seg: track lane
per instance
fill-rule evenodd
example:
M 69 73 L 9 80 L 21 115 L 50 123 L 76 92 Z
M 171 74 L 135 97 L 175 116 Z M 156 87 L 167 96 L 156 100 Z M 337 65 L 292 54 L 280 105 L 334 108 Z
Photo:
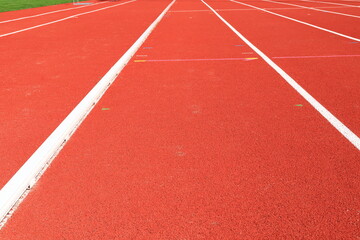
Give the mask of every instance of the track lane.
M 299 0 L 301 1 L 315 3 L 313 2 L 319 3 L 330 4 L 332 5 L 345 6 L 353 8 L 360 8 L 360 6 L 356 4 L 350 4 L 340 3 L 335 1 L 331 2 L 333 1 L 320 1 L 304 0 Z
M 1 174 L 0 183 L 1 188 L 40 145 L 46 138 L 108 70 L 119 57 L 126 51 L 163 9 L 166 3 L 165 1 L 140 2 L 137 6 L 125 5 L 121 8 L 114 8 L 106 12 L 77 19 L 36 30 L 0 39 L 1 62 L 2 68 L 0 74 L 2 82 L 0 110 L 2 116 L 0 121 L 2 133 L 0 137 L 3 143 L 0 147 L 2 158 L 0 162 L 0 170 Z M 139 5 L 143 5 L 144 9 L 137 9 Z M 137 18 L 140 13 L 142 18 Z
M 332 34 L 339 35 L 346 38 L 357 38 L 351 40 L 360 41 L 360 19 L 345 17 L 347 16 L 332 15 L 322 12 L 317 12 L 309 9 L 305 9 L 291 10 L 285 12 L 277 10 L 266 10 L 263 8 L 270 7 L 275 7 L 279 5 L 271 2 L 251 2 L 251 4 L 246 3 L 241 1 L 232 0 L 235 4 L 244 5 L 251 7 L 258 8 L 259 11 L 263 11 L 269 14 L 273 14 L 280 18 L 288 19 L 286 20 L 290 21 L 294 21 L 308 26 L 316 28 L 322 31 L 325 31 Z
M 307 6 L 315 5 L 320 7 L 323 6 L 337 6 L 349 8 L 355 8 L 352 6 L 346 6 L 346 5 L 347 4 L 351 4 L 350 2 L 338 1 L 325 1 L 327 2 L 321 1 L 306 1 L 298 0 L 297 3 L 299 3 L 303 4 Z M 345 5 L 334 5 L 334 3 L 341 3 L 345 4 Z M 358 4 L 357 2 L 355 5 Z
M 306 56 L 356 55 L 359 55 L 360 49 L 356 43 L 342 39 L 322 31 L 317 30 L 304 25 L 261 12 L 252 12 L 244 12 L 240 15 L 233 12 L 221 12 L 221 15 L 245 36 L 267 55 L 274 58 L 273 60 L 331 112 L 353 131 L 356 135 L 360 135 L 359 112 L 359 104 L 357 94 L 360 88 L 359 82 L 356 77 L 360 74 L 358 68 L 353 67 L 359 65 L 359 57 L 337 58 L 306 58 Z M 222 7 L 222 3 L 218 2 L 209 2 L 212 7 L 218 9 Z M 276 59 L 275 57 L 285 57 L 304 56 L 304 58 L 290 58 Z M 227 3 L 225 7 L 229 7 Z
M 350 17 L 355 18 L 360 18 L 360 16 L 351 14 L 346 14 L 339 12 L 332 11 L 321 9 L 322 8 L 306 7 L 301 5 L 288 3 L 279 1 L 264 0 L 262 1 L 270 2 L 282 5 L 298 7 L 298 8 L 302 8 L 309 9 L 315 11 L 325 12 L 325 13 L 338 15 Z
M 14 22 L 10 22 L 2 24 L 2 27 L 0 33 L 0 38 L 7 37 L 12 35 L 21 33 L 27 31 L 33 30 L 38 28 L 60 23 L 64 21 L 72 20 L 73 18 L 77 18 L 82 17 L 89 14 L 95 14 L 100 11 L 105 11 L 112 8 L 120 7 L 127 4 L 136 3 L 136 0 L 129 0 L 118 3 L 114 4 L 100 5 L 94 5 L 94 7 L 90 9 L 77 9 L 70 12 L 57 12 L 56 14 L 48 15 L 44 15 L 38 18 L 27 19 L 27 21 Z
M 284 1 L 278 1 L 280 2 L 293 4 L 300 5 L 306 7 L 312 7 L 324 10 L 333 11 L 343 13 L 345 14 L 360 15 L 360 9 L 351 7 L 343 6 L 339 6 L 321 3 L 313 2 L 295 1 L 297 2 L 290 1 L 286 1 L 282 0 Z
M 254 60 L 246 62 L 134 62 L 128 66 L 77 132 L 1 233 L 2 238 L 23 239 L 36 235 L 38 239 L 64 238 L 69 239 L 130 239 L 190 239 L 283 238 L 287 237 L 317 239 L 333 237 L 342 238 L 357 238 L 359 183 L 358 176 L 360 168 L 358 153 L 309 105 L 263 62 Z M 133 60 L 145 59 L 192 57 L 230 57 L 250 51 L 232 32 L 227 29 L 212 14 L 192 13 L 170 13 L 158 27 Z M 198 1 L 178 1 L 173 10 L 201 8 Z
M 100 4 L 107 3 L 105 2 L 100 2 L 96 3 L 92 3 L 88 5 L 76 6 L 75 5 L 72 7 L 65 7 L 55 10 L 46 11 L 38 13 L 36 13 L 36 11 L 32 14 L 24 16 L 12 16 L 7 19 L 1 20 L 0 19 L 0 24 L 1 24 L 18 21 L 27 20 L 33 18 L 44 16 L 61 12 L 71 11 L 93 6 Z M 5 16 L 0 15 L 1 18 L 4 18 Z M 69 6 L 67 3 L 66 6 Z
M 257 11 L 259 10 L 252 8 L 244 6 L 247 8 L 241 8 L 243 7 L 237 8 L 232 8 L 234 7 L 219 9 L 214 9 L 217 11 L 241 11 Z M 297 10 L 301 8 L 295 7 L 278 7 L 276 8 L 263 8 L 266 10 L 272 10 L 274 9 L 283 11 L 292 10 Z M 172 12 L 210 12 L 210 10 L 197 10 L 185 9 L 183 10 L 176 10 Z M 345 7 L 335 7 L 331 6 L 329 7 L 322 7 L 322 9 L 330 9 L 347 8 Z
M 48 12 L 61 10 L 70 9 L 76 7 L 71 3 L 63 3 L 65 4 L 61 4 L 46 6 L 34 8 L 24 9 L 14 11 L 0 12 L 0 21 L 8 20 L 9 19 L 13 19 L 21 17 L 26 17 L 31 15 L 42 14 Z

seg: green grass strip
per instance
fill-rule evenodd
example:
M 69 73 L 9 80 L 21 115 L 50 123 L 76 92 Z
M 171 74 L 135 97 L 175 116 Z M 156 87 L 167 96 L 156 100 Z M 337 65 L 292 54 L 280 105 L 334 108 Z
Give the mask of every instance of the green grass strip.
M 12 11 L 16 10 L 32 8 L 37 7 L 53 5 L 59 4 L 68 3 L 72 2 L 72 0 L 0 0 L 0 12 Z

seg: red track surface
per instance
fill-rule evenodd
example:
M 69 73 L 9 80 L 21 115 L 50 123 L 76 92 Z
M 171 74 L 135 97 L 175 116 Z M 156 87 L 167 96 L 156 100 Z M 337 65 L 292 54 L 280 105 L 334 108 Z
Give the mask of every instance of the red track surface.
M 90 11 L 101 8 L 108 7 L 115 4 L 104 3 L 102 4 L 98 4 L 90 5 L 86 7 L 82 8 L 77 8 L 67 11 L 57 12 L 47 15 L 35 17 L 27 19 L 4 23 L 0 24 L 1 28 L 0 35 L 30 27 L 38 25 L 68 17 L 73 15 Z M 4 21 L 14 19 L 21 17 L 26 17 L 38 14 L 37 11 L 31 12 L 29 9 L 25 14 L 23 13 L 16 16 L 11 16 L 13 17 L 8 16 L 1 21 Z M 75 24 L 80 19 L 75 18 L 67 21 L 71 21 L 73 26 L 75 21 Z M 43 33 L 47 33 L 47 31 L 43 31 Z M 43 12 L 47 12 L 44 9 Z M 50 11 L 56 11 L 55 9 Z M 61 35 L 61 32 L 57 33 Z
M 240 14 L 237 12 L 221 12 L 221 15 L 229 21 L 235 28 L 240 30 L 243 34 L 266 54 L 271 57 L 288 56 L 317 56 L 340 55 L 349 55 L 360 54 L 360 43 L 353 43 L 355 42 L 308 26 L 266 13 L 261 12 L 247 11 Z M 360 68 L 355 66 L 360 66 L 360 57 L 352 57 L 348 58 L 321 58 L 299 59 L 274 59 L 274 61 L 295 79 L 301 85 L 344 123 L 358 135 L 360 134 L 360 107 L 358 101 L 358 96 L 360 85 L 358 78 L 360 74 Z M 211 5 L 215 8 L 222 8 L 223 4 L 215 2 Z M 338 22 L 339 26 L 348 24 L 340 21 L 344 18 L 339 15 Z M 230 8 L 238 6 L 240 4 L 233 3 L 229 6 L 227 2 L 225 7 Z M 249 4 L 261 6 L 258 2 Z M 352 19 L 356 24 L 360 21 L 357 19 Z M 308 23 L 318 24 L 315 20 Z M 328 14 L 330 19 L 335 16 Z M 354 29 L 358 28 L 360 24 L 357 24 Z
M 70 3 L 68 4 L 62 4 L 49 6 L 34 8 L 30 9 L 26 9 L 15 11 L 2 12 L 0 15 L 0 21 L 1 21 L 18 18 L 20 17 L 24 17 L 37 14 L 42 14 L 48 12 L 60 10 L 65 9 L 73 8 L 77 8 L 79 6 L 74 6 L 74 5 Z
M 323 12 L 316 11 L 308 9 L 302 9 L 300 8 L 296 10 L 289 10 L 285 12 L 282 10 L 269 10 L 272 12 L 278 13 L 296 19 L 316 25 L 325 28 L 358 38 L 360 37 L 360 18 L 353 18 L 345 16 L 331 14 Z M 259 1 L 252 2 L 245 2 L 245 3 L 261 8 L 272 8 L 287 7 L 289 6 L 280 5 L 275 3 Z M 243 7 L 244 5 L 232 3 L 233 8 L 238 7 Z M 261 18 L 261 15 L 269 15 L 268 13 L 264 13 L 260 15 L 258 13 L 254 13 L 257 14 L 257 18 Z M 360 16 L 360 8 L 353 14 Z M 217 8 L 221 8 L 221 2 L 218 4 L 214 4 Z M 290 20 L 284 19 L 285 22 L 289 22 Z M 273 17 L 279 18 L 277 15 Z M 310 28 L 307 25 L 306 28 Z
M 80 17 L 76 19 L 66 21 L 6 37 L 0 38 L 0 60 L 2 68 L 0 74 L 2 85 L 0 97 L 0 110 L 3 114 L 0 120 L 1 132 L 0 139 L 2 143 L 0 147 L 1 162 L 0 167 L 1 176 L 0 183 L 1 188 L 46 138 L 77 104 L 114 63 L 133 43 L 164 8 L 166 2 L 159 1 L 150 2 L 143 1 L 131 3 Z M 45 16 L 38 20 L 46 22 Z M 131 31 L 126 27 L 131 24 Z M 121 25 L 114 24 L 117 20 Z
M 0 233 L 0 239 L 249 239 L 355 239 L 360 237 L 359 226 L 360 171 L 359 152 L 272 69 L 262 59 L 247 61 L 155 62 L 131 62 L 94 109 Z M 1 98 L 1 112 L 8 112 L 1 120 L 7 143 L 0 148 L 1 154 L 8 157 L 1 161 L 1 172 L 10 172 L 1 181 L 5 182 L 95 83 L 162 10 L 170 2 L 141 1 L 85 16 L 75 24 L 70 21 L 1 39 L 0 46 L 8 58 L 0 57 L 1 64 L 8 64 L 0 79 L 7 79 Z M 170 12 L 162 21 L 133 60 L 258 57 L 211 12 Z M 224 12 L 220 14 L 265 53 L 271 57 L 287 56 L 360 54 L 359 45 L 337 36 L 259 11 Z M 273 59 L 278 64 L 346 125 L 359 136 L 359 57 L 349 58 Z M 171 10 L 207 10 L 206 6 L 199 1 L 177 1 Z M 240 8 L 239 4 L 222 2 L 208 2 L 215 8 Z M 341 28 L 343 17 L 339 16 L 336 27 Z M 39 42 L 25 41 L 35 35 Z M 22 150 L 14 155 L 14 146 Z M 249 3 L 262 7 L 259 1 Z M 311 23 L 320 25 L 315 17 Z M 18 66 L 28 66 L 20 71 Z
M 321 3 L 308 2 L 296 1 L 297 2 L 291 1 L 282 1 L 274 0 L 277 2 L 287 3 L 294 4 L 306 7 L 311 7 L 329 11 L 337 12 L 347 14 L 359 15 L 360 11 L 359 12 L 359 8 L 348 7 L 344 6 L 339 6 Z M 294 6 L 292 6 L 280 4 L 275 4 L 279 6 L 277 7 L 282 7 L 284 8 L 288 6 L 289 8 L 292 7 L 297 8 Z M 346 4 L 356 5 L 360 5 L 360 2 L 353 3 L 347 2 L 343 2 Z M 291 12 L 287 10 L 284 12 L 278 12 L 281 13 L 287 13 Z

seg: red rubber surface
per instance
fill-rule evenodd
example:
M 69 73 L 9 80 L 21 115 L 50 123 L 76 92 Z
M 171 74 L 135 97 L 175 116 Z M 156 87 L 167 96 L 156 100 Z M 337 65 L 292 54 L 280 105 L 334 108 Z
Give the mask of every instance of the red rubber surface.
M 350 40 L 295 22 L 264 12 L 245 11 L 240 14 L 236 12 L 225 11 L 219 13 L 256 46 L 262 51 L 270 57 L 301 56 L 357 55 L 360 55 L 360 44 Z M 314 97 L 347 126 L 358 135 L 360 134 L 360 109 L 358 93 L 360 88 L 360 83 L 357 78 L 360 74 L 360 68 L 356 67 L 360 65 L 360 57 L 354 57 L 342 58 L 337 58 L 290 59 L 272 59 L 302 86 Z M 222 2 L 210 2 L 213 8 L 222 9 Z M 356 25 L 358 19 L 354 19 L 354 30 L 360 25 Z M 343 25 L 339 16 L 339 26 Z M 240 4 L 233 3 L 233 8 Z M 231 7 L 225 3 L 226 8 Z M 314 25 L 318 22 L 310 22 Z M 331 19 L 333 15 L 328 14 Z
M 286 16 L 322 27 L 334 31 L 357 38 L 360 38 L 360 19 L 340 15 L 336 15 L 323 12 L 315 11 L 310 9 L 306 9 L 288 10 L 285 13 L 283 10 L 271 9 L 269 11 L 281 14 Z M 281 5 L 276 3 L 260 1 L 251 1 L 247 2 L 243 2 L 260 8 L 271 8 L 288 7 L 290 6 Z M 233 7 L 241 7 L 245 5 L 233 3 Z M 360 15 L 360 8 L 357 15 Z M 287 23 L 290 20 L 284 19 Z M 220 4 L 215 6 L 221 6 Z M 269 14 L 268 12 L 263 14 Z M 281 17 L 275 16 L 273 16 L 279 18 Z M 309 28 L 308 26 L 305 27 Z
M 0 112 L 3 113 L 0 119 L 1 140 L 0 151 L 0 170 L 1 174 L 0 183 L 1 188 L 61 122 L 108 70 L 125 52 L 159 14 L 167 3 L 163 1 L 154 1 L 150 3 L 145 1 L 141 1 L 82 16 L 78 18 L 6 37 L 0 38 L 0 59 L 1 67 L 0 76 L 2 87 L 0 91 Z M 47 17 L 43 16 L 42 21 Z M 131 24 L 131 31 L 128 30 Z
M 106 7 L 116 4 L 104 3 L 102 4 L 98 4 L 90 5 L 86 7 L 82 8 L 77 8 L 67 11 L 58 12 L 46 15 L 21 20 L 3 23 L 0 24 L 1 28 L 0 29 L 0 35 L 5 34 L 23 29 L 43 24 L 49 22 L 54 21 L 74 15 L 87 12 Z M 37 11 L 32 12 L 27 10 L 27 14 L 22 14 L 17 16 L 9 17 L 4 18 L 4 21 L 14 19 L 21 17 L 25 17 L 37 14 Z M 80 16 L 74 19 L 66 20 L 73 23 L 73 26 L 75 21 L 85 16 Z M 90 14 L 92 15 L 102 13 L 100 12 Z M 135 3 L 130 3 L 128 4 L 132 5 Z M 47 12 L 43 10 L 42 13 Z M 120 1 L 115 3 L 121 3 Z M 61 35 L 61 32 L 57 33 Z M 3 14 L 1 12 L 0 16 Z M 54 24 L 59 24 L 58 22 Z M 54 10 L 49 10 L 52 11 Z
M 30 16 L 31 15 L 40 14 L 53 11 L 61 10 L 64 9 L 75 8 L 78 6 L 75 6 L 71 3 L 67 3 L 69 4 L 63 4 L 53 5 L 41 7 L 34 8 L 28 9 L 24 9 L 15 11 L 1 12 L 0 17 L 0 21 L 8 20 L 17 18 L 22 17 Z
M 322 3 L 312 2 L 294 1 L 284 0 L 280 1 L 276 0 L 278 2 L 288 3 L 307 7 L 311 7 L 329 11 L 337 12 L 347 14 L 355 15 L 360 16 L 360 8 L 354 7 L 345 6 L 337 5 Z M 360 6 L 359 2 L 339 1 L 334 3 L 338 3 L 351 5 Z M 278 4 L 277 3 L 278 7 L 283 7 L 283 8 L 287 7 L 292 8 L 292 7 L 296 8 L 298 7 L 288 5 Z M 288 13 L 288 9 L 282 12 L 284 13 Z
M 261 59 L 246 61 L 158 62 L 134 62 L 134 60 L 251 57 L 256 57 L 246 45 L 213 14 L 206 12 L 177 13 L 172 11 L 164 18 L 117 80 L 94 109 L 0 233 L 0 239 L 163 239 L 355 239 L 359 237 L 359 225 L 360 171 L 359 152 L 272 69 Z M 274 16 L 252 12 L 241 13 L 223 12 L 223 16 L 270 57 L 290 55 L 346 54 L 357 49 L 345 41 L 294 23 L 279 20 Z M 326 107 L 353 129 L 359 118 L 355 105 L 359 100 L 352 95 L 359 87 L 353 76 L 348 73 L 342 85 L 335 77 L 342 74 L 347 62 L 336 63 L 334 59 L 320 60 L 281 59 L 275 61 Z M 206 10 L 206 5 L 195 1 L 177 1 L 171 10 L 197 9 Z M 136 12 L 146 8 L 144 1 L 139 3 Z M 321 40 L 322 46 L 315 41 L 307 40 L 306 36 Z M 348 62 L 354 64 L 351 70 L 357 75 L 356 62 Z M 309 42 L 314 43 L 312 51 L 305 47 Z M 220 9 L 223 3 L 210 3 Z M 338 101 L 327 99 L 336 94 Z M 110 16 L 106 13 L 93 21 Z M 163 1 L 160 8 L 164 8 L 168 2 Z M 346 102 L 354 103 L 347 107 Z

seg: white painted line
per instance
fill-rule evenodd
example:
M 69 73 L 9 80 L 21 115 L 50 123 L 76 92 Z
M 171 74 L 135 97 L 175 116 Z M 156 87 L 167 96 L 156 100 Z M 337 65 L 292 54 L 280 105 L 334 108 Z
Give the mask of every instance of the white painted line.
M 300 5 L 287 3 L 274 1 L 268 0 L 262 0 L 264 1 L 274 3 L 286 5 L 295 6 L 301 8 L 308 9 L 312 10 L 317 11 L 328 13 L 340 15 L 345 16 L 356 18 L 360 18 L 360 16 L 353 15 L 349 14 L 346 14 L 338 12 L 331 11 L 319 9 L 318 8 L 302 6 Z
M 339 120 L 330 112 L 315 99 L 291 77 L 283 70 L 269 58 L 239 32 L 218 13 L 205 2 L 201 0 L 207 7 L 213 11 L 215 15 L 229 27 L 232 31 L 261 57 L 269 65 L 279 74 L 283 77 L 286 82 L 290 85 L 305 99 L 328 121 L 347 139 L 360 151 L 360 138 L 356 135 Z
M 343 34 L 337 32 L 324 28 L 318 26 L 305 22 L 289 17 L 276 13 L 266 10 L 262 8 L 257 7 L 252 5 L 241 2 L 240 2 L 233 0 L 228 0 L 235 3 L 240 4 L 254 8 L 274 15 L 300 23 L 317 29 L 331 33 L 345 38 L 360 42 L 360 39 Z
M 238 8 L 234 9 L 214 9 L 217 11 L 255 11 L 258 9 L 242 8 Z M 172 11 L 168 11 L 170 12 L 179 13 L 196 12 L 212 12 L 209 10 L 174 10 Z M 298 6 L 297 8 L 265 8 L 263 9 L 270 10 L 299 10 Z M 344 8 L 348 8 L 346 7 L 339 7 L 341 6 L 336 7 L 332 7 L 326 6 L 328 7 L 317 7 L 320 8 L 328 8 L 335 9 Z
M 316 3 L 320 3 L 329 4 L 342 6 L 353 7 L 357 8 L 360 7 L 360 6 L 345 4 L 336 3 L 332 2 L 317 1 L 305 0 L 299 0 L 301 1 L 312 2 Z
M 279 8 L 267 7 L 263 9 L 270 10 L 297 10 L 300 8 Z M 217 11 L 228 11 L 245 10 L 251 10 L 256 11 L 256 9 L 251 9 L 247 8 L 249 9 L 214 9 Z M 323 7 L 318 7 L 316 8 L 321 8 L 328 9 L 326 8 L 336 9 L 343 8 L 347 8 L 349 7 L 339 6 L 325 6 Z M 198 10 L 201 11 L 211 11 L 209 10 Z
M 58 20 L 52 21 L 42 24 L 37 25 L 19 30 L 0 35 L 0 38 L 7 36 L 13 35 L 18 33 L 23 32 L 34 29 L 49 25 L 67 20 L 80 16 L 96 12 L 111 8 L 112 8 L 129 3 L 136 1 L 138 0 L 132 0 L 130 1 L 129 1 L 106 7 L 101 8 L 78 14 L 72 15 L 68 17 L 62 18 Z
M 345 9 L 350 7 L 342 6 L 326 6 L 318 7 L 320 6 L 316 7 L 316 8 L 321 9 L 340 9 L 345 8 Z
M 51 14 L 65 11 L 74 10 L 75 10 L 86 7 L 93 6 L 100 4 L 107 3 L 105 2 L 98 2 L 100 3 L 95 3 L 91 5 L 87 5 L 78 7 L 73 7 L 59 10 L 47 12 L 39 14 L 33 15 L 12 19 L 1 21 L 0 20 L 0 24 L 11 22 L 27 19 Z
M 342 6 L 324 6 L 322 7 L 317 7 L 317 9 L 337 9 L 348 8 L 350 7 Z M 299 9 L 297 8 L 263 8 L 266 9 L 270 10 L 275 9 L 281 10 L 294 9 Z
M 211 12 L 208 10 L 174 10 L 172 11 L 168 11 L 171 12 Z
M 102 96 L 141 46 L 151 33 L 164 16 L 168 10 L 174 3 L 177 0 L 173 0 L 139 38 L 115 64 L 94 87 L 53 132 L 34 153 L 16 173 L 6 184 L 0 191 L 0 223 L 2 220 L 2 226 L 8 218 L 8 213 L 26 191 L 27 189 L 32 187 L 38 179 L 38 176 L 43 170 L 56 156 L 61 149 L 76 130 Z

